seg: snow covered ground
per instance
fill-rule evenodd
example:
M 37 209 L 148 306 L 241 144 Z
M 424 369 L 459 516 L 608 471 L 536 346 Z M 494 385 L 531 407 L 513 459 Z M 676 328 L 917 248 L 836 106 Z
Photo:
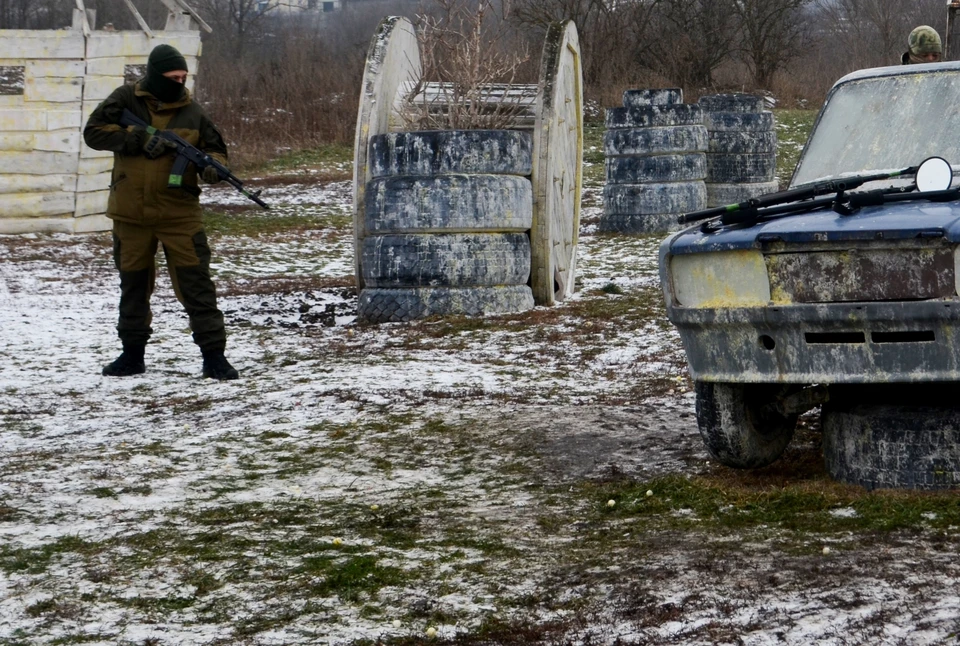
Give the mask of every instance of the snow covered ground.
M 276 207 L 269 217 L 309 220 L 311 226 L 254 231 L 259 212 L 237 212 L 243 231 L 211 235 L 217 282 L 229 334 L 227 355 L 243 378 L 222 384 L 200 378 L 200 358 L 163 269 L 159 275 L 146 375 L 107 379 L 99 371 L 120 350 L 115 334 L 117 285 L 108 235 L 0 235 L 0 644 L 416 644 L 421 642 L 471 644 L 957 644 L 960 622 L 956 527 L 936 523 L 892 530 L 798 533 L 787 523 L 717 532 L 697 530 L 703 513 L 678 503 L 688 478 L 717 474 L 700 447 L 679 338 L 662 316 L 656 265 L 657 239 L 596 236 L 597 191 L 588 193 L 581 238 L 579 293 L 564 305 L 511 316 L 364 327 L 355 325 L 349 183 L 276 185 L 263 194 Z M 203 198 L 212 207 L 240 205 L 243 199 L 219 186 Z M 787 483 L 801 489 L 829 488 L 815 468 Z M 807 458 L 817 447 L 812 431 L 794 455 Z M 839 524 L 862 512 L 845 506 L 831 513 Z

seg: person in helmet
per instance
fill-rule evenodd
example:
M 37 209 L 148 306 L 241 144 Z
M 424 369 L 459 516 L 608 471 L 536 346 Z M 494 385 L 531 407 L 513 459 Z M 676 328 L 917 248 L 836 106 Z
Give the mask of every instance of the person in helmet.
M 942 45 L 940 37 L 936 30 L 929 26 L 924 25 L 913 28 L 908 37 L 908 50 L 902 54 L 901 61 L 904 65 L 911 64 L 932 63 L 941 61 L 942 55 Z

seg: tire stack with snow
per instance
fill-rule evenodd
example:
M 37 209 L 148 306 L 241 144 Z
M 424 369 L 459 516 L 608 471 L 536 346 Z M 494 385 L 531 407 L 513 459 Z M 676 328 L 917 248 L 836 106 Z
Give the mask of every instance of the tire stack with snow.
M 360 267 L 363 286 L 359 296 L 358 320 L 368 323 L 408 321 L 437 315 L 509 313 L 531 309 L 535 304 L 530 286 L 531 250 L 529 232 L 532 225 L 533 193 L 530 177 L 532 170 L 532 139 L 529 133 L 513 130 L 452 130 L 390 133 L 371 137 L 368 157 L 372 179 L 366 186 L 364 229 L 360 252 Z
M 777 191 L 776 170 L 776 138 L 773 113 L 764 109 L 763 96 L 737 93 L 702 96 L 698 104 L 703 108 L 704 120 L 708 133 L 707 171 L 706 186 L 708 207 L 738 203 L 750 198 Z
M 706 191 L 705 187 L 707 134 L 700 106 L 683 103 L 681 89 L 627 90 L 623 98 L 624 108 L 607 109 L 604 139 L 606 182 L 604 189 L 604 210 L 599 226 L 600 231 L 632 234 L 665 232 L 679 228 L 677 215 L 706 207 Z

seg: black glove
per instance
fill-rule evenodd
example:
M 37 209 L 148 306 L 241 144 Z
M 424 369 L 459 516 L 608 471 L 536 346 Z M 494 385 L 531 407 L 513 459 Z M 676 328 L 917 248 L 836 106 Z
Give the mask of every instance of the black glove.
M 221 178 L 217 170 L 213 165 L 205 166 L 202 171 L 201 176 L 204 182 L 208 184 L 215 184 L 221 181 Z
M 142 154 L 144 146 L 148 138 L 145 128 L 141 127 L 128 128 L 126 138 L 124 142 L 122 154 L 132 156 Z
M 155 159 L 161 156 L 171 149 L 176 148 L 176 145 L 157 135 L 158 134 L 154 134 L 145 140 L 142 147 L 144 154 L 150 159 Z

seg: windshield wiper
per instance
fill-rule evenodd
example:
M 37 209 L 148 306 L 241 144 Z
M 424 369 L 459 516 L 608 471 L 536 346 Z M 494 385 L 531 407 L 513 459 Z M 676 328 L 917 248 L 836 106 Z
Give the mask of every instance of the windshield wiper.
M 721 224 L 731 224 L 748 222 L 757 218 L 761 209 L 796 202 L 796 211 L 821 208 L 828 202 L 812 199 L 827 194 L 836 194 L 829 202 L 842 202 L 845 192 L 857 188 L 866 183 L 915 174 L 919 166 L 912 167 L 890 172 L 847 177 L 815 183 L 805 187 L 778 192 L 756 197 L 740 203 L 710 208 L 681 215 L 677 219 L 681 225 L 720 216 Z

